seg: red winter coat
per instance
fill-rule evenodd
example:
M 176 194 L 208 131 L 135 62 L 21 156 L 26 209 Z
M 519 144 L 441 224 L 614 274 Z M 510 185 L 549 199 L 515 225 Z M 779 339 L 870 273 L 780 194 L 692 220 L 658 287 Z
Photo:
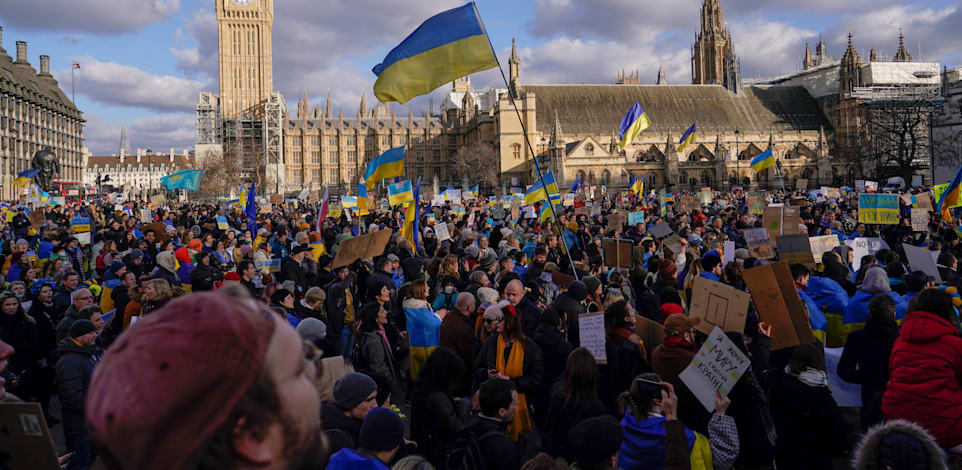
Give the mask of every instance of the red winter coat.
M 941 446 L 949 448 L 962 444 L 962 337 L 957 327 L 939 315 L 922 311 L 915 311 L 905 317 L 889 360 L 890 377 L 883 398 L 882 408 L 886 419 L 901 418 L 921 425 L 931 432 Z

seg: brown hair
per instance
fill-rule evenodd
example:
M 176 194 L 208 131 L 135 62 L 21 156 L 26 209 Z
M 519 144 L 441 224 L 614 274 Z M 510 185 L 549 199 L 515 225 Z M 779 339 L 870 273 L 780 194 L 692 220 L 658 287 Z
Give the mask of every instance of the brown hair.
M 565 400 L 565 405 L 572 404 L 579 406 L 590 400 L 598 397 L 597 391 L 600 380 L 600 372 L 596 364 L 595 359 L 588 349 L 580 347 L 571 352 L 568 356 L 564 370 L 562 388 Z
M 417 280 L 412 283 L 407 292 L 406 297 L 407 298 L 426 300 L 428 291 L 427 284 L 424 280 Z

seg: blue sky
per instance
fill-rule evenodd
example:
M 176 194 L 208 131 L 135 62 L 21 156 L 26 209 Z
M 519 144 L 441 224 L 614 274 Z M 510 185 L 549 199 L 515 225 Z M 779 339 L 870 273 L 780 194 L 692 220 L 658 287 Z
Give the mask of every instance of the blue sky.
M 37 0 L 33 2 L 1 2 L 0 11 L 4 48 L 13 56 L 17 39 L 29 42 L 29 60 L 37 68 L 40 54 L 51 55 L 51 66 L 63 89 L 70 93 L 70 62 L 77 59 L 85 68 L 77 73 L 77 103 L 89 122 L 84 133 L 93 154 L 117 153 L 121 122 L 127 122 L 132 146 L 160 150 L 189 148 L 193 143 L 193 110 L 199 91 L 217 91 L 216 32 L 212 0 Z M 659 66 L 664 66 L 670 83 L 682 84 L 690 81 L 690 47 L 698 27 L 702 0 L 480 0 L 478 6 L 499 57 L 506 59 L 513 38 L 517 37 L 524 83 L 610 83 L 619 69 L 640 70 L 642 82 L 653 83 Z M 958 1 L 836 0 L 720 0 L 746 78 L 770 76 L 797 70 L 807 41 L 813 48 L 820 34 L 827 44 L 830 56 L 840 57 L 849 29 L 855 34 L 855 47 L 866 61 L 873 46 L 882 58 L 895 52 L 899 28 L 903 28 L 907 47 L 916 59 L 938 61 L 950 67 L 962 65 L 962 8 Z M 274 44 L 274 83 L 293 108 L 302 92 L 307 92 L 312 105 L 322 105 L 329 89 L 336 110 L 353 117 L 363 92 L 372 105 L 370 68 L 423 20 L 435 13 L 463 2 L 452 0 L 275 0 Z M 500 75 L 494 70 L 471 77 L 475 89 L 502 85 Z M 429 100 L 422 97 L 405 106 L 392 105 L 400 115 L 423 112 Z M 445 88 L 433 93 L 435 105 L 441 101 Z

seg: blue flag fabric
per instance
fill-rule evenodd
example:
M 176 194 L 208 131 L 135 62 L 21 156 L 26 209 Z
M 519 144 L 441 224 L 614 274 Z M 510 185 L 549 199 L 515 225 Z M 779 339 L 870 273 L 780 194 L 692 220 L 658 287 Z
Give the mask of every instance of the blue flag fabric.
M 257 228 L 256 219 L 257 209 L 255 199 L 255 183 L 251 182 L 250 190 L 248 191 L 245 212 L 246 217 L 247 215 L 247 225 L 252 237 L 257 237 Z
M 197 191 L 203 174 L 205 170 L 199 169 L 192 169 L 190 170 L 182 170 L 160 178 L 160 182 L 167 190 L 182 189 L 193 191 Z

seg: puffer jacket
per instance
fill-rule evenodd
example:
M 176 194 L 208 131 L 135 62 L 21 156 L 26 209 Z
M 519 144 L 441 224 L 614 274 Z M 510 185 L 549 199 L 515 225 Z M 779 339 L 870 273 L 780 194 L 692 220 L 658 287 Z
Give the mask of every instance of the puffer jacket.
M 912 438 L 924 448 L 926 455 L 926 459 L 916 459 L 908 465 L 899 466 L 906 470 L 946 470 L 945 453 L 936 443 L 931 434 L 922 427 L 916 424 L 905 420 L 898 419 L 883 423 L 868 430 L 859 443 L 855 451 L 852 466 L 852 470 L 875 470 L 887 462 L 883 452 L 889 449 L 890 444 L 883 443 L 883 438 L 891 434 L 901 434 L 905 437 Z
M 962 351 L 962 339 L 958 327 L 939 315 L 930 312 L 916 311 L 909 314 L 903 322 L 889 361 L 890 378 L 883 399 L 882 409 L 886 419 L 904 419 L 918 423 L 931 432 L 941 446 L 951 448 L 962 444 Z
M 85 431 L 85 405 L 94 368 L 99 359 L 95 348 L 81 346 L 73 342 L 72 338 L 65 338 L 58 346 L 55 354 L 59 356 L 56 366 L 56 382 L 61 402 L 64 433 L 68 436 L 84 435 Z

